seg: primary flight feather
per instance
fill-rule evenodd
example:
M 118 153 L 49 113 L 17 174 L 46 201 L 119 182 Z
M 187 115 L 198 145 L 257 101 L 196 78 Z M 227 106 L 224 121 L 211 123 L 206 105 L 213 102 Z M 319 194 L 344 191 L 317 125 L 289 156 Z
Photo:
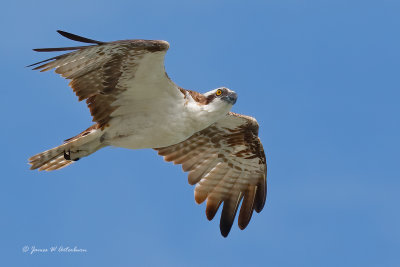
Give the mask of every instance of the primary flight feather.
M 236 93 L 224 87 L 218 88 L 203 94 L 181 88 L 169 79 L 164 68 L 164 57 L 169 47 L 168 42 L 151 40 L 126 40 L 111 42 L 102 42 L 86 38 L 62 31 L 57 31 L 62 35 L 72 40 L 92 44 L 84 46 L 34 49 L 39 52 L 72 51 L 31 65 L 36 70 L 44 71 L 55 69 L 55 72 L 70 80 L 70 85 L 80 101 L 86 100 L 95 124 L 76 136 L 65 140 L 62 145 L 33 156 L 29 160 L 30 168 L 49 171 L 60 169 L 107 146 L 113 146 L 133 149 L 148 148 L 155 149 L 165 160 L 180 164 L 185 172 L 189 172 L 188 179 L 190 184 L 195 185 L 195 199 L 198 204 L 206 201 L 206 216 L 211 221 L 223 202 L 220 224 L 221 233 L 225 238 L 229 233 L 241 201 L 238 223 L 240 229 L 245 229 L 251 218 L 253 211 L 260 212 L 263 208 L 266 198 L 266 176 L 267 168 L 264 151 L 258 135 L 258 123 L 254 118 L 229 112 L 237 99 Z

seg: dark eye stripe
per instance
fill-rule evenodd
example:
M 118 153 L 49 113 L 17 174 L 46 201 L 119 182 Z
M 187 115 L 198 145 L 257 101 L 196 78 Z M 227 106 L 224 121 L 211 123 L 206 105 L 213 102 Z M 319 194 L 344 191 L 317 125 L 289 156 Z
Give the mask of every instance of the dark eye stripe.
M 212 94 L 208 96 L 207 99 L 206 104 L 207 104 L 213 101 L 217 96 L 214 94 Z
M 216 98 L 219 98 L 227 95 L 228 93 L 228 91 L 224 88 L 222 89 L 218 89 L 222 92 L 221 93 L 220 95 L 217 95 L 217 92 L 208 96 L 206 99 L 206 103 L 204 104 L 207 104 L 211 102 Z

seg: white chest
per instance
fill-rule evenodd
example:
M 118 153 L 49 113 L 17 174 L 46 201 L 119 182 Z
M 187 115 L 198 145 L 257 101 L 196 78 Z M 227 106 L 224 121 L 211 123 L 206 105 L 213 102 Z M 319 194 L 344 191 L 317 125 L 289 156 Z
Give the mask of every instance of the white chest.
M 114 118 L 110 121 L 110 127 L 106 128 L 105 140 L 108 144 L 119 147 L 134 149 L 163 147 L 175 144 L 185 140 L 196 132 L 203 129 L 213 122 L 208 123 L 205 117 L 203 122 L 201 119 L 201 113 L 194 112 L 188 106 L 184 104 L 185 100 L 179 101 L 172 99 L 164 98 L 161 100 L 148 100 L 132 101 L 128 112 L 124 112 L 124 115 L 118 116 Z

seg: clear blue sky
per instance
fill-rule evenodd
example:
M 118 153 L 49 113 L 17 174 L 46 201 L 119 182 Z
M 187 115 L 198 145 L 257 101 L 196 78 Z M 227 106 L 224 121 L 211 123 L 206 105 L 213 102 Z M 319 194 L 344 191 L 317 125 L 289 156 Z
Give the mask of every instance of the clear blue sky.
M 400 2 L 392 0 L 366 1 L 337 0 L 333 1 L 279 0 L 259 1 L 195 1 L 5 1 L 0 11 L 2 100 L 0 206 L 2 215 L 0 222 L 0 266 L 336 266 L 400 266 L 400 173 L 399 169 L 400 131 L 399 85 L 400 59 Z M 64 79 L 52 73 L 41 74 L 23 67 L 56 54 L 36 54 L 31 48 L 76 45 L 56 34 L 57 28 L 103 41 L 140 38 L 168 40 L 171 46 L 166 58 L 166 69 L 170 77 L 181 87 L 205 92 L 220 86 L 226 86 L 236 91 L 239 97 L 233 111 L 257 117 L 268 163 L 268 198 L 263 212 L 254 215 L 247 229 L 241 232 L 235 223 L 227 240 L 221 237 L 217 220 L 210 222 L 205 218 L 205 206 L 194 203 L 193 191 L 180 167 L 164 162 L 153 150 L 104 149 L 61 171 L 46 173 L 28 170 L 27 157 L 57 145 L 91 125 L 91 118 L 84 103 L 79 103 Z M 53 246 L 75 246 L 88 250 L 84 254 L 48 253 L 30 255 L 21 251 L 24 245 L 46 248 Z

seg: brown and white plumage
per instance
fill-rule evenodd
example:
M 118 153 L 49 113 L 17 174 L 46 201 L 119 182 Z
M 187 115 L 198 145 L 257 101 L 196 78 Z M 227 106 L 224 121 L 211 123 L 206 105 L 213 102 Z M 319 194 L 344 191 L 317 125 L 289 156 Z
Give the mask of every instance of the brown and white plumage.
M 64 36 L 75 41 L 85 42 L 93 45 L 75 47 L 34 49 L 40 52 L 73 51 L 32 65 L 41 64 L 34 68 L 44 71 L 53 69 L 67 79 L 71 80 L 70 85 L 80 100 L 86 100 L 95 124 L 76 136 L 66 140 L 64 144 L 29 158 L 30 168 L 49 171 L 62 168 L 81 158 L 89 155 L 106 146 L 116 146 L 134 149 L 145 148 L 153 148 L 168 161 L 182 165 L 183 170 L 189 172 L 188 178 L 190 184 L 195 185 L 195 200 L 199 204 L 207 200 L 206 213 L 208 220 L 213 219 L 219 207 L 223 203 L 220 225 L 222 235 L 227 236 L 231 228 L 238 208 L 241 203 L 238 222 L 240 229 L 244 229 L 250 221 L 253 211 L 260 212 L 263 208 L 266 197 L 266 162 L 263 148 L 258 135 L 258 124 L 254 118 L 229 112 L 237 97 L 236 93 L 226 88 L 218 88 L 204 94 L 180 88 L 169 79 L 164 69 L 164 56 L 169 47 L 166 41 L 138 40 L 130 40 L 111 42 L 101 42 L 60 31 L 58 32 Z
M 198 205 L 207 199 L 206 214 L 209 220 L 213 219 L 220 205 L 224 202 L 220 223 L 221 232 L 223 236 L 227 236 L 231 228 L 239 203 L 243 199 L 238 221 L 240 229 L 245 229 L 251 218 L 254 209 L 259 213 L 263 208 L 266 197 L 266 162 L 263 148 L 258 136 L 258 124 L 253 118 L 229 112 L 225 117 L 203 130 L 195 134 L 181 143 L 158 149 L 158 154 L 164 156 L 165 161 L 171 161 L 177 164 L 182 164 L 182 168 L 185 172 L 189 172 L 188 177 L 189 184 L 195 185 L 195 199 Z
M 33 49 L 39 52 L 50 52 L 57 51 L 76 50 L 76 51 L 58 56 L 32 65 L 45 63 L 34 68 L 36 70 L 47 71 L 53 69 L 64 78 L 71 80 L 70 85 L 73 90 L 78 97 L 80 102 L 85 99 L 95 122 L 104 128 L 110 120 L 112 112 L 122 105 L 113 105 L 118 96 L 129 89 L 126 82 L 135 77 L 139 63 L 144 64 L 147 62 L 140 62 L 144 56 L 152 53 L 158 56 L 153 57 L 149 63 L 152 67 L 153 75 L 147 75 L 139 78 L 148 79 L 143 82 L 154 83 L 161 79 L 164 82 L 169 80 L 164 71 L 163 64 L 164 56 L 169 47 L 168 43 L 164 41 L 129 40 L 112 42 L 106 43 L 92 40 L 61 31 L 57 31 L 62 35 L 73 40 L 94 43 L 97 45 L 77 47 Z M 143 89 L 139 88 L 130 91 L 137 100 L 148 96 L 149 92 L 142 94 Z M 163 88 L 176 94 L 174 85 L 169 88 Z M 146 87 L 147 90 L 152 87 Z

